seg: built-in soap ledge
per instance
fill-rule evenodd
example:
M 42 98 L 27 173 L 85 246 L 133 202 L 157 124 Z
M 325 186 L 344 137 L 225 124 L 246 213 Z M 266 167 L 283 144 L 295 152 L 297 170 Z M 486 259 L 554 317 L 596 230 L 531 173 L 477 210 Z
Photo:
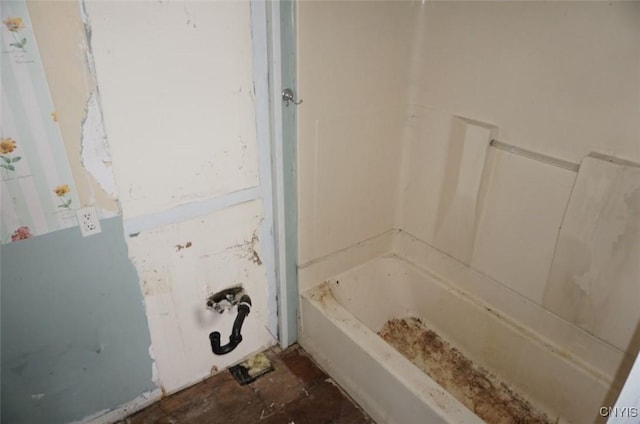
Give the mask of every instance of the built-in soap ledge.
M 570 162 L 565 160 L 552 157 L 547 155 L 532 151 L 494 139 L 490 141 L 490 146 L 513 154 L 525 157 L 558 167 L 573 171 L 574 172 L 578 172 L 581 164 Z
M 500 141 L 496 139 L 492 139 L 489 145 L 495 148 L 513 154 L 525 157 L 551 165 L 569 170 L 577 173 L 581 164 L 568 161 L 525 149 L 517 146 Z M 640 167 L 640 164 L 624 159 L 596 152 L 591 152 L 586 156 L 592 158 L 607 161 L 614 164 L 622 166 Z

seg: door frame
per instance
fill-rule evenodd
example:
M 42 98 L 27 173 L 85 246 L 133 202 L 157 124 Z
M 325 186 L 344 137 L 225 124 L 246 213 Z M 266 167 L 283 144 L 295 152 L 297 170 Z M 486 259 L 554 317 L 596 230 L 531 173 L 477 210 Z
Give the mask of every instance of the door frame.
M 251 0 L 251 24 L 253 48 L 256 115 L 258 137 L 266 137 L 269 148 L 270 163 L 267 169 L 261 169 L 261 175 L 270 175 L 269 183 L 265 185 L 265 206 L 265 215 L 272 214 L 274 227 L 276 295 L 275 304 L 270 300 L 270 307 L 277 309 L 277 336 L 280 346 L 284 348 L 294 343 L 297 339 L 298 304 L 297 253 L 297 232 L 296 111 L 294 106 L 285 107 L 280 96 L 285 86 L 296 91 L 295 26 L 296 4 L 294 0 L 271 1 Z M 274 311 L 270 311 L 270 323 Z

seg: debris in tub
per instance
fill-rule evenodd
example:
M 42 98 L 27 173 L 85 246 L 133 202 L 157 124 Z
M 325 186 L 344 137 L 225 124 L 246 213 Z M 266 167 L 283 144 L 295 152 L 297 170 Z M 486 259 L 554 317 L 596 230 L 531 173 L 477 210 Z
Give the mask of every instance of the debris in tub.
M 185 245 L 181 245 L 179 244 L 175 245 L 176 251 L 178 252 L 183 249 L 188 248 L 190 248 L 192 246 L 192 242 L 190 241 L 188 241 Z
M 333 296 L 331 290 L 329 281 L 325 281 L 316 287 L 313 291 L 311 297 L 313 299 L 323 303 L 326 296 L 327 297 L 332 298 Z
M 553 424 L 546 415 L 534 409 L 531 404 L 486 370 L 476 365 L 434 332 L 427 328 L 418 318 L 405 318 L 389 320 L 378 333 L 383 339 L 450 393 L 474 413 L 490 424 Z

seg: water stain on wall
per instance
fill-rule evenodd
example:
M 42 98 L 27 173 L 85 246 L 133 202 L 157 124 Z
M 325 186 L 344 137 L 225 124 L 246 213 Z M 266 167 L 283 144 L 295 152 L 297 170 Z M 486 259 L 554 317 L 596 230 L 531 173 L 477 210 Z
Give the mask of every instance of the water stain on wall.
M 582 162 L 561 228 L 543 302 L 546 308 L 624 351 L 630 348 L 629 343 L 640 321 L 640 312 L 637 308 L 637 300 L 640 296 L 640 288 L 637 284 L 637 276 L 640 271 L 640 264 L 637 260 L 640 253 L 640 166 L 599 155 L 589 155 Z

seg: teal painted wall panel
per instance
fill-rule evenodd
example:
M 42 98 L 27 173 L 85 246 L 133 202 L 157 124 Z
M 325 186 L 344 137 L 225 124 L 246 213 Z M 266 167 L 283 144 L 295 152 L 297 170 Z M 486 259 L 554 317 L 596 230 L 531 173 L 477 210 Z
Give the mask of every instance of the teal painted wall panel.
M 50 424 L 70 422 L 106 409 L 112 409 L 156 388 L 152 381 L 152 361 L 149 355 L 150 337 L 136 270 L 128 259 L 121 216 L 101 221 L 102 233 L 86 238 L 81 237 L 78 226 L 1 246 L 1 307 L 0 311 L 1 341 L 1 417 L 3 423 Z
M 285 234 L 286 242 L 286 278 L 287 302 L 290 336 L 286 344 L 289 345 L 297 340 L 298 294 L 298 280 L 297 276 L 298 264 L 298 240 L 297 179 L 297 107 L 286 106 L 283 101 L 282 106 L 283 155 L 284 171 Z M 282 57 L 281 66 L 283 87 L 291 87 L 298 97 L 300 95 L 297 89 L 296 50 L 296 3 L 292 0 L 280 1 L 280 17 L 281 51 Z

